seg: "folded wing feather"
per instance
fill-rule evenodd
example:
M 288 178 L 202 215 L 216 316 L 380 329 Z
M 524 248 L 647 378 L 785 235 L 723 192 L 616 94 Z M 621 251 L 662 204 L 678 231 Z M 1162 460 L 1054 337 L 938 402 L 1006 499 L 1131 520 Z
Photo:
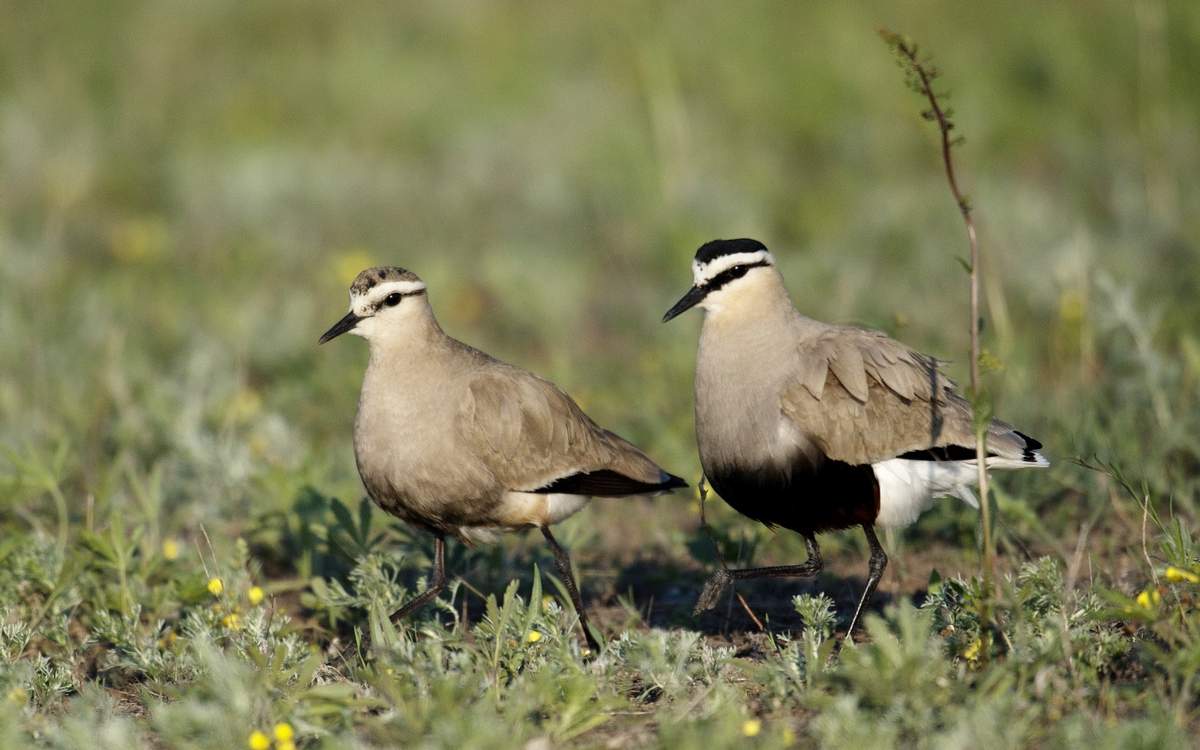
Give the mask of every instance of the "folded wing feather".
M 875 330 L 830 326 L 806 340 L 797 350 L 796 378 L 782 392 L 781 409 L 829 458 L 853 464 L 877 463 L 915 450 L 952 446 L 975 447 L 972 408 L 951 380 L 941 373 L 938 360 L 919 353 Z M 1026 441 L 1005 422 L 993 419 L 988 436 L 989 453 L 1019 460 L 1026 452 Z
M 459 413 L 459 433 L 501 485 L 508 490 L 529 492 L 552 491 L 568 494 L 620 495 L 651 491 L 645 488 L 664 484 L 669 476 L 635 446 L 593 422 L 569 396 L 551 383 L 516 367 L 482 373 L 469 384 L 469 395 Z

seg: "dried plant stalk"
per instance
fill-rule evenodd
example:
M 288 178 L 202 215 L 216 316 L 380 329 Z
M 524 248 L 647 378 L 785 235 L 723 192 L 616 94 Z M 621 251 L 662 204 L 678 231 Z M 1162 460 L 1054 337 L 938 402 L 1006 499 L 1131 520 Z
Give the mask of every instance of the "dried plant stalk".
M 905 36 L 882 29 L 879 34 L 893 51 L 905 72 L 907 85 L 928 102 L 929 108 L 921 113 L 924 118 L 934 122 L 939 129 L 942 159 L 949 187 L 965 224 L 969 247 L 969 260 L 964 264 L 969 275 L 970 321 L 970 397 L 973 405 L 981 521 L 983 532 L 983 563 L 985 583 L 989 590 L 994 576 L 995 554 L 990 515 L 988 475 L 986 469 L 986 444 L 987 428 L 991 418 L 991 406 L 980 380 L 980 317 L 979 302 L 980 254 L 970 201 L 958 187 L 952 149 L 963 142 L 963 137 L 954 135 L 953 110 L 943 104 L 944 96 L 935 92 L 933 83 L 940 73 L 927 57 L 923 59 L 916 44 Z

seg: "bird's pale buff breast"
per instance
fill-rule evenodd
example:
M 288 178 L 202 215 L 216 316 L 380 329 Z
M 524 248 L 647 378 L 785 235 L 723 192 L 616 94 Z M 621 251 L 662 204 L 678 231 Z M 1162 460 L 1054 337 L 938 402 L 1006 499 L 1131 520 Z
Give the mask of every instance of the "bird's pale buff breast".
M 500 493 L 477 458 L 462 450 L 454 435 L 458 408 L 467 390 L 462 368 L 430 368 L 425 358 L 398 358 L 391 362 L 371 360 L 364 378 L 354 430 L 355 455 L 360 475 L 371 498 L 386 511 L 413 523 L 453 533 L 460 526 L 487 523 Z
M 701 462 L 710 479 L 726 471 L 743 469 L 769 472 L 770 466 L 786 472 L 797 461 L 816 457 L 815 448 L 795 426 L 782 415 L 778 396 L 793 370 L 794 350 L 779 345 L 777 326 L 787 325 L 783 320 L 775 324 L 739 325 L 735 330 L 733 324 L 710 318 L 705 321 L 698 352 L 695 388 L 695 410 L 697 438 Z

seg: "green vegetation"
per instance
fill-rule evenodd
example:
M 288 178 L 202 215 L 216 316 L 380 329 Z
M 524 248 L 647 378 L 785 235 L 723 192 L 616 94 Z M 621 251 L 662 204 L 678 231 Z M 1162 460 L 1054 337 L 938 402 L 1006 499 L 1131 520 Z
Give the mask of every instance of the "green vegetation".
M 898 4 L 527 4 L 117 3 L 4 3 L 0 42 L 0 747 L 521 747 L 534 740 L 577 746 L 1184 747 L 1200 732 L 1200 183 L 1200 5 L 1166 0 L 1016 7 L 1001 2 Z M 349 436 L 366 347 L 354 339 L 316 348 L 315 338 L 344 311 L 348 279 L 371 262 L 400 264 L 420 272 L 448 332 L 558 381 L 599 421 L 635 440 L 672 471 L 696 479 L 690 388 L 697 321 L 663 329 L 655 321 L 685 286 L 694 247 L 713 236 L 756 236 L 775 250 L 800 309 L 823 319 L 871 324 L 941 357 L 965 382 L 968 336 L 961 219 L 945 188 L 933 132 L 875 31 L 880 25 L 911 33 L 936 55 L 966 143 L 956 150 L 980 230 L 984 259 L 984 378 L 1001 415 L 1044 440 L 1053 468 L 996 478 L 998 571 L 995 627 L 981 626 L 977 514 L 946 500 L 911 529 L 884 540 L 892 560 L 861 644 L 833 653 L 867 569 L 858 533 L 823 537 L 828 570 L 817 582 L 740 588 L 770 632 L 760 632 L 736 602 L 696 621 L 689 608 L 715 558 L 689 495 L 595 504 L 562 527 L 609 647 L 586 660 L 541 540 L 516 535 L 493 547 L 449 549 L 455 589 L 413 621 L 393 628 L 385 615 L 422 583 L 432 545 L 362 501 Z M 708 513 L 729 562 L 795 562 L 805 555 L 798 537 L 767 532 L 712 501 Z

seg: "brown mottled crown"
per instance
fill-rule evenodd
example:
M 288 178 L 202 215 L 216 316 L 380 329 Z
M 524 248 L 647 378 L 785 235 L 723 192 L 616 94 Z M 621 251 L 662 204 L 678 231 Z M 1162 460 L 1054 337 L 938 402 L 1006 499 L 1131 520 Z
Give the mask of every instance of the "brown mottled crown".
M 387 281 L 421 281 L 415 273 L 403 268 L 394 266 L 371 267 L 360 272 L 351 285 L 350 290 L 352 294 L 358 295 L 365 294 L 378 284 Z

